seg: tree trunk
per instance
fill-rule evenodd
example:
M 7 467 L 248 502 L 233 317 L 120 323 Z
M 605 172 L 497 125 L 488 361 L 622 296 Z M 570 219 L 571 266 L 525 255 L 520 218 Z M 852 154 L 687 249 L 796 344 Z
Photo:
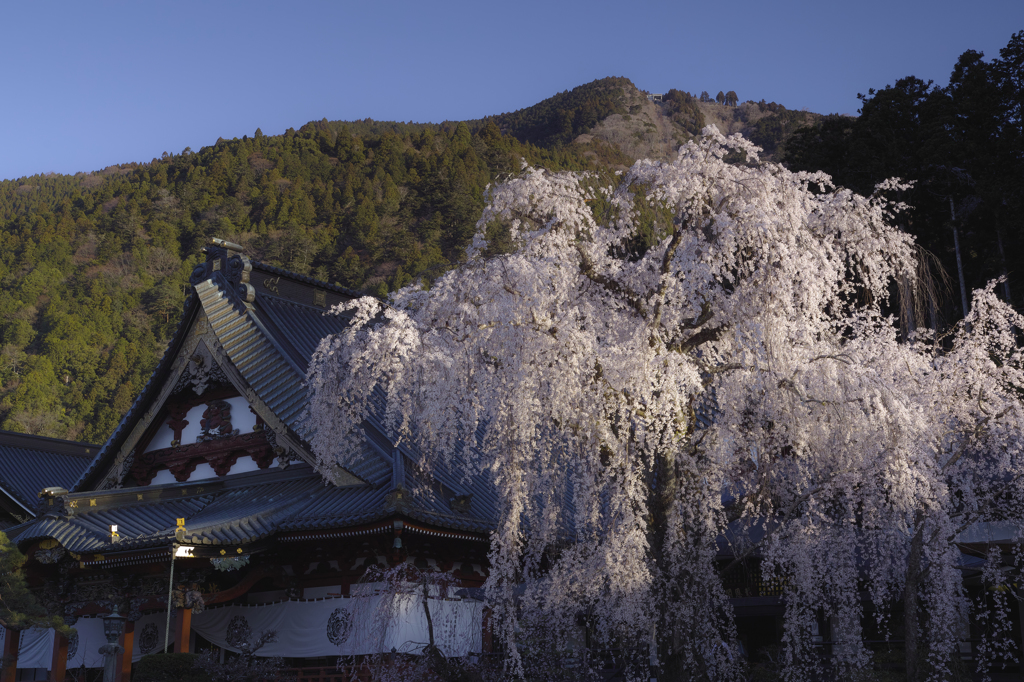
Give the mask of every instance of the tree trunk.
M 678 491 L 678 481 L 675 452 L 665 449 L 657 454 L 655 473 L 657 484 L 652 492 L 650 506 L 652 522 L 649 540 L 652 555 L 655 560 L 652 568 L 658 571 L 664 571 L 667 564 L 665 553 L 667 538 L 668 519 Z M 669 665 L 672 658 L 669 647 L 672 637 L 656 631 L 653 638 L 650 660 L 652 667 L 651 679 L 680 672 L 671 669 Z M 666 585 L 658 605 L 658 628 L 665 627 L 671 600 L 672 586 Z
M 452 679 L 453 675 L 447 660 L 436 645 L 432 618 L 429 606 L 429 588 L 427 579 L 424 575 L 422 580 L 423 598 L 423 606 L 427 623 L 429 644 L 423 652 L 426 658 L 428 669 L 444 680 Z
M 923 553 L 923 517 L 918 513 L 916 521 L 917 530 L 912 540 L 908 558 L 903 601 L 904 610 L 906 681 L 910 682 L 919 682 L 921 677 L 920 660 L 920 648 L 921 644 L 918 602 L 918 593 L 920 585 L 922 551 Z
M 1002 286 L 1004 294 L 1004 298 L 1007 304 L 1012 305 L 1011 294 L 1009 284 L 1008 270 L 1007 266 L 1003 240 L 1003 229 L 998 225 L 996 230 L 997 240 L 1001 263 L 1002 276 L 1004 279 Z
M 676 497 L 677 482 L 676 477 L 676 462 L 675 453 L 669 452 L 658 453 L 654 473 L 657 483 L 649 499 L 651 520 L 650 531 L 648 535 L 651 554 L 654 558 L 653 566 L 654 570 L 665 570 L 665 550 L 669 516 L 669 512 Z M 658 638 L 655 633 L 650 659 L 651 667 L 664 668 L 669 659 L 668 638 Z M 663 627 L 667 620 L 668 608 L 671 597 L 665 592 L 665 598 L 658 600 L 658 628 Z M 657 675 L 651 669 L 651 679 Z
M 435 640 L 432 619 L 428 603 L 429 597 L 429 590 L 426 578 L 424 577 L 422 582 L 423 596 L 423 606 L 426 618 L 428 630 L 429 646 L 431 650 L 435 649 Z
M 953 199 L 950 196 L 950 207 L 955 250 L 961 297 L 963 313 L 965 320 L 968 314 L 969 310 L 964 274 L 963 273 L 959 235 L 956 222 Z M 966 322 L 968 331 L 970 331 L 970 324 Z

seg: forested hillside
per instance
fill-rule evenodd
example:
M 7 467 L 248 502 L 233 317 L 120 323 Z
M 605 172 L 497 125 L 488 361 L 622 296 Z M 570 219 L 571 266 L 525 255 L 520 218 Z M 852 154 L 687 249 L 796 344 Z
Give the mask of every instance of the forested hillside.
M 547 168 L 614 172 L 642 156 L 665 159 L 709 122 L 728 132 L 741 131 L 795 167 L 820 164 L 860 191 L 878 174 L 916 177 L 914 163 L 856 161 L 851 149 L 863 152 L 873 130 L 853 134 L 861 120 L 835 117 L 800 132 L 795 148 L 789 143 L 795 128 L 818 122 L 818 115 L 790 111 L 776 103 L 739 102 L 735 94 L 719 103 L 678 90 L 667 91 L 662 102 L 653 103 L 626 78 L 610 78 L 583 85 L 522 110 L 471 121 L 436 124 L 318 121 L 278 136 L 255 134 L 155 159 L 72 176 L 34 176 L 0 184 L 0 428 L 95 442 L 104 441 L 145 383 L 174 330 L 188 289 L 187 279 L 209 237 L 217 236 L 242 244 L 252 258 L 379 296 L 421 277 L 429 281 L 461 259 L 483 205 L 483 189 L 496 178 L 518 171 L 523 162 Z M 1007 262 L 1019 252 L 1019 225 L 1009 217 L 1020 203 L 1007 192 L 1005 206 L 986 193 L 1004 181 L 978 168 L 970 177 L 971 192 L 955 194 L 954 203 L 965 222 L 971 214 L 967 196 L 980 196 L 966 239 L 982 233 L 1002 238 Z M 979 240 L 968 258 L 972 284 L 994 271 L 994 246 Z M 907 223 L 933 251 L 947 254 L 924 234 L 938 213 L 913 214 Z M 885 90 L 867 99 L 863 120 L 872 120 Z M 983 216 L 1006 217 L 988 224 Z

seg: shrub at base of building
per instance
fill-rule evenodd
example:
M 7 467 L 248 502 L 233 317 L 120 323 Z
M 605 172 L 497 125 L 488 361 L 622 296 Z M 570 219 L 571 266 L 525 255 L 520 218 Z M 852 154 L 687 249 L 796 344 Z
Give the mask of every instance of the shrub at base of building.
M 210 676 L 204 671 L 193 667 L 194 661 L 198 658 L 197 654 L 188 653 L 160 654 L 145 655 L 138 663 L 133 666 L 133 682 L 211 682 Z

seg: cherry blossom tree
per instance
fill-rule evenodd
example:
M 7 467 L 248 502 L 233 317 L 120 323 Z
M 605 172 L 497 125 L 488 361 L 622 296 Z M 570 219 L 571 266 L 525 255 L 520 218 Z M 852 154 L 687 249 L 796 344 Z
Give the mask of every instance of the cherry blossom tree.
M 872 665 L 861 628 L 869 611 L 882 628 L 903 629 L 909 680 L 938 679 L 947 671 L 970 610 L 989 609 L 965 590 L 959 536 L 995 522 L 1014 529 L 1024 515 L 1021 318 L 988 288 L 976 293 L 968 321 L 944 338 L 925 328 L 905 334 L 891 311 L 914 307 L 893 292 L 921 290 L 916 246 L 892 221 L 904 207 L 884 197 L 900 183 L 887 181 L 869 198 L 833 186 L 824 174 L 793 173 L 758 159 L 756 146 L 710 127 L 671 163 L 639 162 L 616 178 L 530 168 L 492 188 L 465 265 L 428 286 L 411 286 L 393 295 L 389 306 L 367 297 L 347 305 L 348 330 L 322 341 L 309 371 L 313 443 L 325 472 L 360 451 L 361 426 L 377 389 L 388 396 L 383 417 L 392 434 L 416 444 L 425 470 L 440 466 L 491 479 L 500 496 L 487 585 L 495 629 L 511 675 L 552 675 L 572 656 L 578 676 L 615 658 L 631 679 L 742 679 L 743 668 L 725 579 L 740 565 L 758 565 L 763 579 L 785 587 L 784 663 L 787 679 L 806 680 L 824 666 L 842 677 Z M 811 629 L 819 622 L 832 623 L 832 652 L 824 659 L 811 645 Z M 592 647 L 578 647 L 580 622 L 586 625 Z M 987 576 L 1002 575 L 992 552 Z M 884 619 L 903 608 L 901 623 Z

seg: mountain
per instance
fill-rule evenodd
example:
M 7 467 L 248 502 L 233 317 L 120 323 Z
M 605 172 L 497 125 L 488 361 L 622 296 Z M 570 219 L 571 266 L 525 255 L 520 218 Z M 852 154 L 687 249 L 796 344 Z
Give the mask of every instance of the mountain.
M 700 134 L 706 124 L 714 124 L 725 134 L 740 133 L 764 148 L 766 160 L 781 158 L 785 142 L 801 127 L 814 125 L 823 117 L 809 112 L 789 110 L 777 103 L 753 102 L 731 105 L 716 102 L 705 95 L 705 101 L 689 93 L 673 89 L 654 100 L 625 78 L 605 78 L 556 95 L 528 108 L 471 122 L 476 127 L 487 121 L 495 123 L 503 134 L 510 135 L 523 142 L 545 147 L 567 146 L 581 152 L 586 159 L 615 166 L 628 165 L 640 158 L 668 160 L 674 157 L 680 145 Z
M 253 259 L 381 297 L 417 278 L 434 279 L 461 260 L 483 206 L 486 185 L 519 170 L 522 160 L 539 167 L 613 173 L 643 157 L 666 160 L 711 122 L 726 133 L 741 132 L 765 148 L 767 158 L 787 159 L 787 143 L 799 138 L 799 158 L 808 159 L 822 117 L 771 103 L 740 102 L 732 91 L 720 101 L 671 89 L 657 101 L 625 78 L 606 78 L 563 92 L 530 107 L 477 120 L 436 124 L 320 120 L 272 137 L 260 132 L 145 162 L 121 164 L 97 172 L 29 177 L 0 183 L 0 429 L 102 443 L 144 385 L 174 329 L 202 246 L 214 235 L 243 245 Z
M 35 176 L 0 183 L 0 426 L 15 431 L 95 442 L 104 441 L 146 381 L 175 326 L 202 246 L 215 235 L 244 245 L 253 259 L 380 296 L 419 277 L 435 278 L 461 259 L 483 205 L 483 189 L 497 177 L 517 171 L 522 161 L 552 169 L 599 169 L 608 163 L 628 164 L 630 159 L 600 142 L 584 148 L 544 134 L 542 125 L 526 116 L 507 116 L 523 138 L 503 133 L 494 120 L 419 125 L 371 121 L 313 122 L 274 137 L 256 133 L 142 163 L 123 164 L 88 174 Z

